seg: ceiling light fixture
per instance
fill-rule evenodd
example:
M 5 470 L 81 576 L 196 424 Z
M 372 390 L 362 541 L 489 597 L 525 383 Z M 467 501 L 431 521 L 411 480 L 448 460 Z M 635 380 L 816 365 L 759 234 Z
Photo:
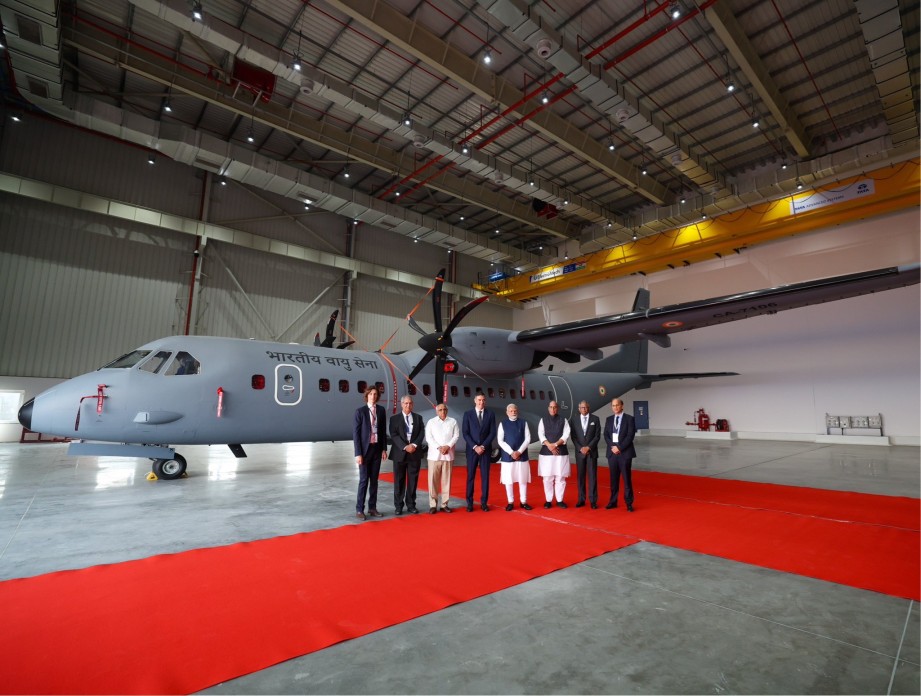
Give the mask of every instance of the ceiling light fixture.
M 490 65 L 492 61 L 491 51 L 488 47 L 484 52 L 483 57 L 483 63 L 486 65 Z
M 254 143 L 255 139 L 255 135 L 253 130 L 251 127 L 248 131 L 246 138 L 247 142 L 252 143 Z
M 548 104 L 550 100 L 549 93 L 548 91 L 544 91 L 541 98 L 541 102 L 544 104 Z
M 402 120 L 403 125 L 409 128 L 412 128 L 413 121 L 410 113 L 408 112 L 403 115 Z
M 802 190 L 804 186 L 802 182 L 803 181 L 797 180 L 796 182 L 796 186 L 797 190 Z
M 681 4 L 677 0 L 673 0 L 669 5 L 668 11 L 670 16 L 672 20 L 676 20 L 680 18 L 682 14 L 682 9 Z
M 163 109 L 163 111 L 167 113 L 171 113 L 172 111 L 170 100 L 169 98 L 166 98 L 164 102 Z
M 194 21 L 203 21 L 203 10 L 201 2 L 197 1 L 192 2 L 191 15 Z
M 350 178 L 350 168 L 351 167 L 347 166 L 343 169 L 342 174 L 343 178 L 347 179 Z
M 152 165 L 155 164 L 155 155 L 151 152 L 148 156 L 148 164 Z
M 298 55 L 295 55 L 291 66 L 293 70 L 297 71 L 301 71 L 302 67 L 300 59 Z
M 17 114 L 12 114 L 11 118 L 13 122 L 18 123 L 22 121 L 21 117 Z
M 612 152 L 615 151 L 616 147 L 615 143 L 613 139 L 609 139 L 608 144 L 608 150 Z

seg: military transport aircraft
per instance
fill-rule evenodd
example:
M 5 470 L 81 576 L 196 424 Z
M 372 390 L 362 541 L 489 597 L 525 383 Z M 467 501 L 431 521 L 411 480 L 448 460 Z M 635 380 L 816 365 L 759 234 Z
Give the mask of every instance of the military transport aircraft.
M 242 444 L 350 440 L 353 413 L 367 384 L 379 386 L 382 405 L 396 413 L 402 393 L 416 394 L 422 417 L 431 417 L 435 401 L 462 398 L 465 405 L 479 391 L 488 395 L 488 405 L 501 414 L 509 401 L 516 401 L 524 417 L 533 423 L 544 414 L 548 400 L 557 399 L 562 415 L 569 417 L 580 400 L 585 399 L 593 412 L 616 396 L 664 380 L 738 374 L 729 372 L 647 375 L 648 341 L 668 348 L 671 334 L 679 332 L 919 283 L 919 264 L 870 271 L 650 309 L 648 291 L 640 290 L 631 312 L 522 331 L 458 326 L 486 296 L 467 303 L 443 330 L 441 318 L 442 270 L 432 289 L 435 333 L 426 334 L 409 315 L 409 324 L 423 335 L 416 350 L 393 354 L 331 347 L 333 332 L 327 327 L 327 341 L 313 346 L 217 337 L 175 336 L 153 341 L 92 372 L 66 381 L 42 393 L 22 406 L 17 417 L 23 426 L 36 432 L 81 440 L 70 444 L 69 455 L 150 457 L 156 477 L 171 480 L 183 475 L 188 464 L 172 445 L 191 444 L 227 444 L 237 457 L 246 457 Z M 564 374 L 537 370 L 548 356 L 572 363 L 584 358 L 598 361 L 577 372 Z M 599 347 L 620 344 L 620 351 L 604 359 Z

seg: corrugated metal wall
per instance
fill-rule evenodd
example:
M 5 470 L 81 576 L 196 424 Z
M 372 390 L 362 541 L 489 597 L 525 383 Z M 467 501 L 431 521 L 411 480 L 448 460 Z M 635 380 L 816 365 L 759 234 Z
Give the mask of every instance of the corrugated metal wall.
M 86 372 L 145 342 L 176 331 L 177 315 L 176 299 L 187 282 L 193 238 L 158 230 L 154 234 L 135 223 L 127 223 L 0 193 L 0 292 L 5 299 L 0 318 L 0 374 L 15 376 L 64 377 Z
M 152 339 L 184 331 L 195 237 L 0 192 L 0 288 L 5 299 L 0 316 L 0 376 L 68 377 L 90 370 Z M 0 165 L 2 171 L 193 219 L 205 212 L 209 221 L 273 239 L 344 255 L 348 233 L 354 233 L 354 257 L 430 277 L 452 261 L 445 250 L 371 227 L 350 228 L 347 220 L 330 214 L 305 212 L 298 202 L 236 184 L 212 186 L 207 204 L 203 204 L 205 172 L 161 158 L 149 166 L 146 151 L 73 128 L 30 119 L 3 132 Z M 344 310 L 343 270 L 213 241 L 201 251 L 200 304 L 191 332 L 219 336 L 270 338 L 312 344 L 316 332 L 323 334 L 332 309 Z M 405 325 L 405 316 L 425 293 L 420 288 L 359 274 L 353 284 L 351 330 L 364 347 L 375 349 L 400 327 L 388 350 L 415 348 L 418 335 Z M 465 324 L 511 327 L 509 309 L 483 306 Z M 466 286 L 475 281 L 483 263 L 462 257 L 453 281 Z M 425 329 L 432 329 L 431 305 L 428 298 L 415 316 Z M 449 314 L 451 297 L 445 297 L 444 313 Z M 308 311 L 303 310 L 329 287 Z

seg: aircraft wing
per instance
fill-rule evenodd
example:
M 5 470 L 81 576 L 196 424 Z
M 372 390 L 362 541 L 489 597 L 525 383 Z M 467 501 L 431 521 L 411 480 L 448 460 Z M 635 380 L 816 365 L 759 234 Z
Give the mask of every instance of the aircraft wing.
M 510 341 L 520 343 L 541 351 L 573 351 L 620 344 L 641 339 L 648 339 L 663 347 L 670 345 L 670 334 L 787 310 L 871 293 L 919 283 L 921 264 L 911 264 L 793 284 L 656 308 L 645 309 L 518 332 L 510 337 Z

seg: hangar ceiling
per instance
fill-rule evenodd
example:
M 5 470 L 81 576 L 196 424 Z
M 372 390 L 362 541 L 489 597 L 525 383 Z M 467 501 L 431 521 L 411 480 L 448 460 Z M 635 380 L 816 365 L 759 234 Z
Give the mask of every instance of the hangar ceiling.
M 919 5 L 911 0 L 335 0 L 0 0 L 5 49 L 4 104 L 9 115 L 45 114 L 110 135 L 231 179 L 522 272 L 563 257 L 618 244 L 781 196 L 802 185 L 829 181 L 918 154 Z

